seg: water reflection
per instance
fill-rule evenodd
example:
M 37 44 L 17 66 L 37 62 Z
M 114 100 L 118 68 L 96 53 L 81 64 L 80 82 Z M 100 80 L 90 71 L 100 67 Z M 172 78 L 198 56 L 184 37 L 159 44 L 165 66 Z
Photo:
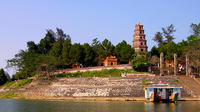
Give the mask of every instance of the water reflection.
M 182 103 L 148 103 L 144 104 L 146 105 L 145 111 L 148 112 L 181 112 L 181 107 L 182 109 L 181 105 L 182 107 Z
M 140 102 L 136 102 L 128 101 L 130 102 L 124 101 L 102 101 L 98 102 L 92 101 L 48 101 L 28 100 L 0 100 L 0 112 L 196 112 L 200 111 L 200 105 L 199 107 L 200 102 L 179 102 L 175 104 L 173 103 L 152 103 Z

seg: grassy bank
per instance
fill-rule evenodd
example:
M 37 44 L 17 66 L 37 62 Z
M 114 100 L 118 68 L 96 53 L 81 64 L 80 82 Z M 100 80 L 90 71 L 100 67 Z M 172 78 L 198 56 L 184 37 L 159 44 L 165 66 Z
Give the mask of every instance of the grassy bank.
M 128 70 L 123 69 L 125 70 L 119 69 L 108 69 L 110 70 L 105 69 L 107 70 L 95 71 L 90 71 L 82 72 L 68 73 L 58 74 L 50 77 L 121 77 L 121 74 L 124 73 L 137 73 L 136 71 L 132 70 L 130 70 L 126 69 Z
M 32 81 L 32 79 L 23 79 L 21 80 L 13 81 L 5 83 L 4 85 L 0 86 L 0 88 L 9 89 L 14 89 L 23 88 L 24 86 Z

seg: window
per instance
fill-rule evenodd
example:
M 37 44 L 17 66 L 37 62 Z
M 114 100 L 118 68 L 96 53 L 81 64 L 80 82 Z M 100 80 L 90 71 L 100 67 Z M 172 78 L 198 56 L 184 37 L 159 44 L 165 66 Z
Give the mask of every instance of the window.
M 141 44 L 142 45 L 143 45 L 142 41 Z
M 143 51 L 143 49 L 140 50 Z
M 142 37 L 139 38 L 142 39 Z

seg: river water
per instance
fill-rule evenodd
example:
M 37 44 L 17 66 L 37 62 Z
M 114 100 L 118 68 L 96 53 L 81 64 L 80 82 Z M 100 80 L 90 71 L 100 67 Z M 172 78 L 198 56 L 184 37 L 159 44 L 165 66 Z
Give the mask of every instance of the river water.
M 124 101 L 52 101 L 32 100 L 19 100 L 5 99 L 1 99 L 0 102 L 0 112 L 200 112 L 200 102 L 193 101 L 193 102 L 188 101 L 184 102 L 177 102 L 176 104 L 172 103 L 148 103 L 144 102 Z

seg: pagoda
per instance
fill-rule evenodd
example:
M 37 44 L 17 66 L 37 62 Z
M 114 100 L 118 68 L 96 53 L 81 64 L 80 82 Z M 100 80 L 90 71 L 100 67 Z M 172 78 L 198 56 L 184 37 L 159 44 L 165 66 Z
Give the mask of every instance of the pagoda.
M 147 41 L 146 42 L 144 31 L 143 26 L 144 25 L 140 24 L 140 21 L 139 23 L 135 25 L 135 28 L 133 38 L 134 38 L 132 42 L 133 42 L 133 44 L 132 48 L 136 49 L 135 50 L 135 52 L 146 51 L 147 51 L 147 47 L 148 48 L 146 43 Z

